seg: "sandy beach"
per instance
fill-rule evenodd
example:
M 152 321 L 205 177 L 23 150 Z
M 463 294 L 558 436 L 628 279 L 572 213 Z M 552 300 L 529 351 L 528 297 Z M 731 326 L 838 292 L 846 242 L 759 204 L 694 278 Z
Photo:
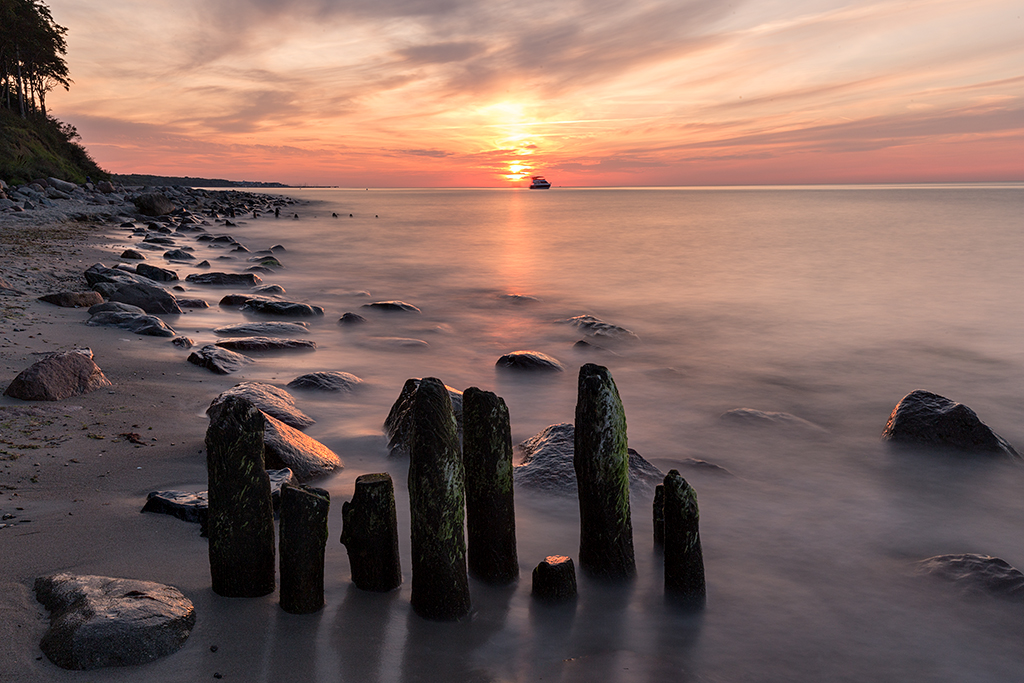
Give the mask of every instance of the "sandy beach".
M 0 365 L 4 387 L 44 353 L 88 346 L 113 386 L 57 402 L 29 402 L 0 397 L 0 578 L 0 681 L 86 680 L 81 672 L 65 671 L 45 659 L 38 644 L 48 625 L 48 614 L 36 600 L 32 588 L 35 577 L 61 572 L 135 578 L 178 586 L 196 605 L 200 622 L 182 652 L 144 668 L 106 669 L 89 672 L 87 680 L 201 680 L 231 669 L 230 659 L 251 656 L 246 647 L 234 649 L 230 640 L 250 640 L 243 630 L 211 634 L 210 601 L 219 599 L 210 591 L 205 539 L 200 537 L 198 527 L 164 515 L 139 514 L 149 491 L 189 487 L 205 489 L 204 412 L 213 397 L 244 378 L 240 375 L 221 377 L 184 362 L 188 351 L 174 348 L 166 338 L 140 336 L 115 328 L 86 326 L 87 310 L 61 308 L 36 299 L 54 291 L 88 291 L 82 272 L 94 262 L 115 263 L 118 257 L 101 243 L 118 225 L 117 215 L 98 221 L 59 221 L 59 211 L 0 215 L 0 275 L 8 288 L 0 297 Z M 239 608 L 277 610 L 275 595 Z M 94 213 L 110 213 L 113 207 L 93 208 Z M 216 657 L 209 649 L 215 642 L 220 645 Z M 123 434 L 138 434 L 135 444 Z

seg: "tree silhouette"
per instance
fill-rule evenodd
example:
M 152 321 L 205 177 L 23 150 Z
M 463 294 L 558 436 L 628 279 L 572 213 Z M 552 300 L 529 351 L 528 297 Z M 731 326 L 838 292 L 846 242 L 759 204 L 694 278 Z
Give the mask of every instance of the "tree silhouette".
M 23 119 L 37 112 L 46 118 L 45 95 L 59 85 L 69 90 L 71 82 L 65 58 L 67 48 L 66 37 L 67 29 L 55 23 L 49 8 L 39 0 L 0 0 L 0 91 L 3 106 L 11 110 L 17 110 Z

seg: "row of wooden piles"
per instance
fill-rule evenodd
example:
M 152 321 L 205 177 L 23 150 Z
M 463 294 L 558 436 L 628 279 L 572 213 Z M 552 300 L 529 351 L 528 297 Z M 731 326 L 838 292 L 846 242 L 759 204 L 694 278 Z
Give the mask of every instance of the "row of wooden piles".
M 457 423 L 447 388 L 438 378 L 423 378 L 412 397 L 408 486 L 410 502 L 412 565 L 411 604 L 419 616 L 435 620 L 457 620 L 470 612 L 469 574 L 488 584 L 505 585 L 518 580 L 511 432 L 508 408 L 499 396 L 473 387 L 463 394 L 463 440 L 460 448 Z M 275 589 L 275 539 L 270 487 L 263 460 L 263 416 L 246 399 L 230 398 L 212 410 L 206 439 L 209 482 L 209 552 L 213 590 L 224 597 L 266 596 Z M 588 363 L 580 369 L 575 422 L 574 460 L 580 510 L 580 569 L 592 577 L 609 580 L 628 580 L 636 574 L 630 506 L 625 412 L 608 368 Z M 283 487 L 280 512 L 280 607 L 292 613 L 313 613 L 324 606 L 324 560 L 330 499 L 326 490 L 303 486 Z M 362 590 L 384 592 L 397 588 L 402 582 L 394 488 L 390 475 L 381 473 L 358 476 L 352 501 L 344 503 L 342 541 L 348 552 L 353 583 Z M 657 489 L 654 503 L 655 543 L 663 548 L 665 591 L 689 605 L 702 608 L 706 598 L 696 493 L 674 469 Z M 576 575 L 571 558 L 551 555 L 534 569 L 532 592 L 537 599 L 564 600 L 576 598 Z

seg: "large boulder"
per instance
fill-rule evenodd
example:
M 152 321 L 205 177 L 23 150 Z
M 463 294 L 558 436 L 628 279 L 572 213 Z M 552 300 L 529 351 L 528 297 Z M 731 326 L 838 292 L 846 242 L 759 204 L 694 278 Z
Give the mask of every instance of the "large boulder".
M 92 291 L 76 292 L 64 291 L 40 296 L 38 300 L 61 307 L 74 308 L 87 307 L 103 303 L 103 298 L 98 292 Z
M 1017 602 L 1024 602 L 1024 574 L 1000 558 L 975 554 L 954 554 L 931 557 L 918 563 L 919 572 L 953 582 L 963 592 L 969 594 L 982 594 Z
M 291 469 L 299 481 L 304 482 L 324 476 L 334 470 L 343 466 L 339 456 L 325 445 L 265 413 L 266 422 L 264 432 L 264 459 L 267 467 Z
M 76 349 L 71 351 L 55 353 L 35 363 L 20 373 L 5 390 L 4 395 L 23 400 L 38 401 L 42 400 L 55 401 L 90 392 L 112 384 L 93 360 L 93 355 L 91 349 Z
M 500 357 L 495 364 L 497 368 L 516 370 L 550 372 L 559 372 L 564 371 L 564 366 L 559 360 L 537 351 L 521 350 L 509 353 Z
M 209 344 L 194 351 L 188 356 L 187 361 L 191 363 L 208 369 L 216 374 L 224 375 L 236 372 L 255 361 L 245 355 Z
M 221 405 L 228 397 L 239 397 L 247 399 L 256 407 L 265 413 L 296 429 L 303 429 L 315 423 L 313 419 L 306 415 L 296 407 L 294 399 L 287 391 L 263 382 L 247 381 L 242 382 L 223 392 L 214 399 L 207 410 L 207 415 L 216 406 Z
M 183 311 L 178 305 L 174 296 L 165 290 L 154 284 L 148 284 L 141 282 L 99 282 L 92 288 L 109 300 L 134 305 L 139 307 L 149 314 L 179 314 Z
M 406 381 L 397 400 L 393 405 L 384 423 L 384 432 L 388 439 L 389 456 L 408 456 L 410 444 L 413 419 L 412 412 L 414 401 L 421 380 L 413 378 Z M 446 385 L 456 419 L 458 437 L 461 444 L 463 430 L 462 406 L 463 398 L 463 392 Z
M 1015 458 L 1021 457 L 1009 443 L 985 425 L 969 407 L 933 393 L 921 390 L 916 390 L 903 397 L 893 410 L 882 435 L 882 440 L 902 444 L 924 446 L 941 446 L 965 451 L 997 454 Z
M 168 214 L 175 210 L 176 206 L 167 196 L 161 193 L 148 193 L 137 196 L 133 201 L 140 213 L 147 216 L 158 216 Z
M 96 576 L 78 576 L 62 573 L 35 579 L 36 598 L 51 612 L 51 624 L 40 644 L 41 649 L 53 663 L 65 669 L 84 670 L 115 666 L 129 666 L 143 664 L 176 652 L 189 636 L 196 620 L 193 604 L 176 588 L 152 582 Z
M 575 431 L 573 423 L 559 423 L 548 427 L 515 447 L 523 454 L 522 463 L 513 469 L 513 478 L 516 485 L 544 491 L 576 496 L 577 484 L 573 459 Z M 628 465 L 631 492 L 640 492 L 646 495 L 652 494 L 656 486 L 664 480 L 664 473 L 643 458 L 638 452 L 631 448 L 628 451 Z

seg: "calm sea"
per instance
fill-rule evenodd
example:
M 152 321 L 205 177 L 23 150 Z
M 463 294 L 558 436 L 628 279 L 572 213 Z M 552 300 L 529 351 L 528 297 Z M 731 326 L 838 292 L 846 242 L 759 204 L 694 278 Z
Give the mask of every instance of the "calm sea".
M 315 352 L 263 358 L 243 376 L 282 385 L 305 371 L 340 369 L 366 380 L 360 391 L 340 398 L 296 394 L 300 407 L 319 421 L 306 432 L 341 453 L 347 468 L 324 483 L 333 495 L 326 612 L 317 620 L 291 623 L 310 648 L 295 672 L 322 680 L 571 681 L 1018 681 L 1024 670 L 1024 623 L 1020 605 L 954 595 L 952 586 L 913 575 L 915 561 L 943 553 L 990 553 L 1024 569 L 1024 467 L 990 460 L 892 452 L 878 441 L 892 407 L 908 392 L 922 388 L 967 404 L 1000 435 L 1024 449 L 1024 184 L 1002 185 L 683 189 L 419 190 L 337 189 L 285 190 L 286 195 L 314 202 L 297 207 L 298 219 L 265 217 L 228 230 L 255 251 L 280 242 L 285 269 L 266 280 L 284 285 L 290 298 L 323 306 L 328 314 L 312 326 Z M 663 471 L 677 467 L 698 492 L 709 604 L 701 616 L 681 614 L 663 602 L 660 558 L 652 551 L 650 499 L 634 497 L 633 519 L 639 576 L 631 586 L 616 588 L 581 581 L 579 602 L 571 610 L 543 610 L 530 601 L 530 570 L 548 554 L 578 554 L 578 512 L 575 500 L 516 490 L 521 582 L 500 591 L 473 583 L 474 618 L 456 625 L 425 623 L 410 614 L 406 461 L 388 459 L 380 426 L 407 377 L 437 376 L 458 390 L 477 385 L 505 397 L 516 443 L 552 424 L 573 420 L 578 366 L 587 361 L 609 366 L 625 403 L 630 445 Z M 398 487 L 405 584 L 396 596 L 365 595 L 350 587 L 340 533 L 340 508 L 359 473 L 390 470 Z M 499 355 L 526 348 L 558 358 L 568 370 L 556 376 L 515 377 L 494 370 Z M 573 348 L 584 333 L 558 321 L 585 314 L 632 331 L 637 339 L 583 351 Z M 241 319 L 215 306 L 223 291 L 203 290 L 215 308 L 183 318 L 178 331 L 212 341 L 212 327 Z M 720 418 L 735 408 L 788 413 L 812 424 L 756 428 Z M 362 304 L 397 299 L 421 308 L 419 315 L 370 314 Z M 341 327 L 337 318 L 350 310 L 370 319 L 360 327 Z M 269 677 L 267 660 L 257 660 L 249 673 L 254 681 Z M 687 466 L 688 458 L 704 460 L 728 471 Z M 427 342 L 413 348 L 394 338 Z

